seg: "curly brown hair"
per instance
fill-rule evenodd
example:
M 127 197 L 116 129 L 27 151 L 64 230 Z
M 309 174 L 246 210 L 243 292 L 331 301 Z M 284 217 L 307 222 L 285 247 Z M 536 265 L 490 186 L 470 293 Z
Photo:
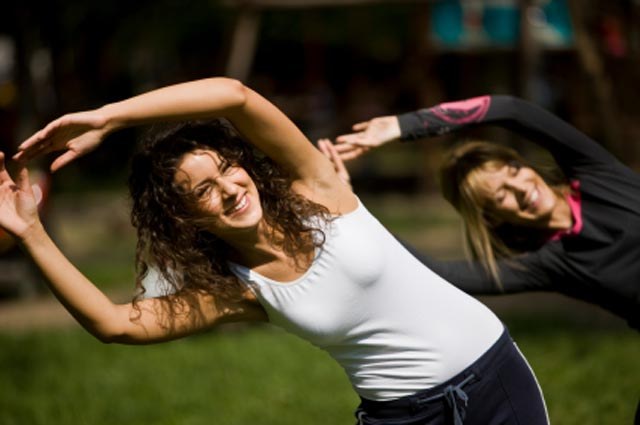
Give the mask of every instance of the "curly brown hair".
M 169 292 L 192 293 L 201 291 L 229 299 L 239 299 L 244 289 L 230 270 L 227 261 L 229 249 L 225 243 L 210 232 L 203 230 L 202 219 L 193 212 L 193 196 L 174 182 L 174 175 L 184 155 L 198 149 L 213 150 L 231 165 L 242 167 L 249 174 L 258 189 L 266 223 L 272 231 L 270 235 L 275 244 L 294 260 L 302 253 L 308 253 L 324 244 L 324 234 L 320 227 L 331 219 L 328 209 L 303 197 L 292 190 L 292 181 L 289 175 L 273 161 L 242 139 L 227 121 L 221 119 L 209 121 L 192 121 L 154 126 L 144 138 L 137 153 L 133 156 L 129 185 L 132 207 L 131 220 L 137 231 L 136 263 L 138 299 L 144 295 L 145 289 L 142 282 L 151 267 L 156 268 L 163 281 L 169 285 Z

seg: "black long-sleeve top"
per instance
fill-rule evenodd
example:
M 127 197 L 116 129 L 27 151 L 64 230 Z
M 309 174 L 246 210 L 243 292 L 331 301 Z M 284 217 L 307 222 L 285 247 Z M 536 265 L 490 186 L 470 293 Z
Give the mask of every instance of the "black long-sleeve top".
M 408 140 L 444 134 L 471 126 L 491 124 L 507 128 L 546 148 L 552 155 L 569 180 L 578 181 L 581 198 L 582 230 L 578 233 L 545 243 L 540 249 L 516 256 L 518 266 L 500 259 L 498 265 L 503 290 L 499 289 L 491 277 L 478 262 L 441 262 L 420 254 L 421 259 L 427 266 L 466 292 L 476 295 L 530 291 L 556 291 L 600 306 L 626 319 L 630 326 L 640 330 L 640 176 L 622 163 L 596 142 L 554 115 L 526 101 L 508 96 L 486 96 L 459 102 L 446 103 L 398 116 L 403 140 Z

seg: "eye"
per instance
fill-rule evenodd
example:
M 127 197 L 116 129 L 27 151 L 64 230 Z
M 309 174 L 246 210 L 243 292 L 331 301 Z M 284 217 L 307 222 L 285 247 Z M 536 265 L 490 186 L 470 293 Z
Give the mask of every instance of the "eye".
M 222 164 L 221 163 L 220 170 L 221 174 L 227 176 L 231 175 L 238 171 L 239 167 L 230 163 L 226 162 Z
M 212 185 L 208 183 L 207 183 L 196 188 L 195 193 L 196 197 L 200 199 L 201 199 L 209 195 Z
M 519 164 L 513 164 L 513 163 L 508 166 L 508 172 L 509 176 L 513 177 L 517 176 L 521 168 Z

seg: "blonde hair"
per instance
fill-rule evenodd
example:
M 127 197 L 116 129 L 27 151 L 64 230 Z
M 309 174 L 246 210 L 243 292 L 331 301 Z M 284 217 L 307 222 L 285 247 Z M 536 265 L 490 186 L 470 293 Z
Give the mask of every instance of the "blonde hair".
M 494 170 L 506 165 L 532 168 L 559 193 L 566 184 L 558 175 L 557 171 L 532 166 L 516 150 L 494 143 L 479 141 L 470 141 L 457 146 L 450 150 L 441 165 L 439 178 L 442 194 L 460 214 L 463 219 L 466 252 L 469 257 L 479 261 L 487 272 L 494 280 L 498 287 L 502 289 L 497 260 L 503 258 L 509 259 L 520 253 L 534 249 L 542 245 L 547 239 L 544 231 L 506 223 L 499 223 L 488 206 L 483 191 L 484 184 L 479 177 L 479 170 Z

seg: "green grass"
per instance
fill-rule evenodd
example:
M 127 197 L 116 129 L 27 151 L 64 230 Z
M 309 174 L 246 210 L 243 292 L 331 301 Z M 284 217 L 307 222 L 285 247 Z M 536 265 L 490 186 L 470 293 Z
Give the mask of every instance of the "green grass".
M 341 369 L 324 353 L 296 338 L 268 326 L 215 332 L 162 345 L 137 347 L 101 344 L 80 330 L 19 334 L 0 334 L 0 421 L 1 425 L 26 424 L 182 424 L 350 424 L 357 399 Z M 632 330 L 604 328 L 591 329 L 551 319 L 511 318 L 507 322 L 514 337 L 534 368 L 545 393 L 552 423 L 570 425 L 630 424 L 640 393 L 640 338 Z
M 72 331 L 0 336 L 0 360 L 3 366 L 0 378 L 0 424 L 93 424 L 274 424 L 351 423 L 352 410 L 357 400 L 340 368 L 322 352 L 295 338 L 268 327 L 229 332 L 216 332 L 162 345 L 137 347 L 100 344 L 80 330 Z
M 640 333 L 625 327 L 588 327 L 578 322 L 552 317 L 542 317 L 538 315 L 527 320 L 515 318 L 505 320 L 512 335 L 528 359 L 536 374 L 544 392 L 552 423 L 565 424 L 632 424 L 634 413 L 640 399 Z

